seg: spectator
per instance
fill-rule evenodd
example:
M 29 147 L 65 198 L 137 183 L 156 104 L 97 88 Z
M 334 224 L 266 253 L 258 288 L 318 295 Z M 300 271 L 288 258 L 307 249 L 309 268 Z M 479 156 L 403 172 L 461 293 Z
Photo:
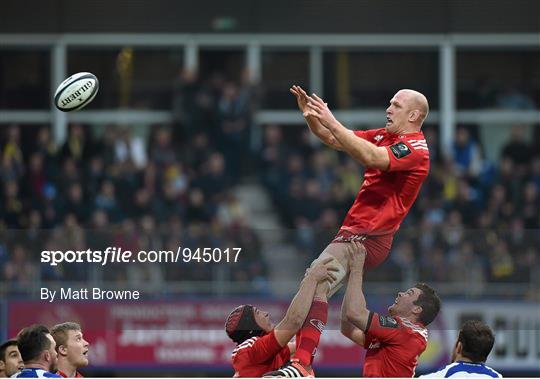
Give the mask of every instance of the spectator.
M 60 213 L 65 216 L 66 214 L 70 213 L 74 215 L 80 223 L 86 223 L 90 215 L 91 208 L 89 203 L 85 201 L 82 187 L 80 183 L 73 183 L 69 188 L 67 194 L 67 198 L 63 207 L 63 211 Z
M 459 173 L 475 178 L 479 175 L 482 168 L 482 161 L 480 149 L 475 141 L 471 138 L 469 130 L 464 127 L 458 127 L 456 134 L 456 140 L 453 149 L 454 159 Z
M 161 170 L 168 166 L 172 164 L 176 161 L 176 155 L 174 149 L 172 145 L 172 136 L 171 131 L 167 128 L 162 127 L 158 129 L 156 133 L 155 138 L 150 148 L 150 158 L 152 162 L 156 164 L 157 168 Z
M 104 210 L 107 214 L 108 218 L 114 222 L 118 222 L 122 219 L 122 215 L 121 210 L 116 198 L 115 191 L 115 186 L 112 181 L 107 180 L 102 183 L 100 191 L 95 199 L 95 205 L 97 209 Z
M 523 191 L 522 200 L 518 211 L 522 218 L 526 229 L 537 229 L 540 225 L 538 222 L 539 218 L 538 216 L 540 213 L 540 198 L 538 195 L 538 190 L 533 182 L 529 182 L 524 185 Z
M 510 109 L 521 110 L 530 110 L 535 109 L 535 105 L 533 100 L 528 96 L 517 88 L 512 86 L 508 86 L 496 96 L 496 104 L 498 108 Z
M 143 169 L 147 163 L 147 158 L 145 146 L 142 138 L 138 136 L 133 136 L 129 127 L 125 127 L 119 130 L 119 135 L 115 143 L 115 153 L 116 161 L 121 163 L 130 160 L 137 170 Z
M 87 137 L 82 124 L 76 123 L 69 125 L 68 136 L 60 152 L 60 159 L 63 161 L 67 159 L 72 159 L 79 168 L 82 167 L 83 163 L 87 161 L 88 157 L 92 155 L 91 146 L 91 142 Z
M 218 114 L 220 138 L 219 137 L 220 148 L 223 152 L 228 165 L 227 169 L 230 175 L 237 172 L 245 165 L 246 154 L 250 153 L 246 148 L 248 137 L 248 128 L 250 125 L 250 108 L 249 99 L 241 96 L 237 85 L 231 82 L 225 83 L 218 105 Z
M 7 133 L 7 141 L 3 147 L 2 151 L 3 173 L 4 180 L 18 180 L 22 175 L 24 170 L 23 153 L 20 144 L 20 130 L 18 125 L 14 124 L 9 126 Z
M 37 268 L 33 262 L 28 259 L 28 255 L 26 249 L 20 244 L 15 244 L 12 249 L 9 260 L 5 263 L 3 273 L 4 282 L 5 281 L 19 288 L 30 287 L 36 278 Z
M 44 170 L 53 178 L 55 178 L 58 172 L 57 163 L 57 158 L 58 148 L 54 142 L 51 137 L 51 133 L 49 127 L 43 127 L 39 129 L 36 140 L 36 145 L 34 149 L 35 152 L 40 153 L 43 158 L 44 166 Z
M 29 160 L 28 169 L 24 178 L 23 177 L 24 188 L 29 192 L 28 197 L 35 199 L 36 203 L 40 201 L 44 195 L 45 187 L 48 181 L 44 170 L 43 157 L 40 153 L 36 152 L 32 153 Z
M 532 158 L 532 149 L 526 141 L 525 136 L 526 131 L 525 126 L 517 125 L 512 128 L 510 139 L 503 147 L 502 150 L 501 157 L 510 159 L 514 165 L 519 166 L 527 166 L 530 162 Z
M 4 182 L 4 196 L 2 207 L 0 208 L 3 216 L 3 220 L 6 226 L 10 228 L 19 228 L 23 226 L 24 222 L 23 218 L 24 212 L 24 208 L 23 203 L 20 198 L 19 189 L 17 182 L 13 181 Z

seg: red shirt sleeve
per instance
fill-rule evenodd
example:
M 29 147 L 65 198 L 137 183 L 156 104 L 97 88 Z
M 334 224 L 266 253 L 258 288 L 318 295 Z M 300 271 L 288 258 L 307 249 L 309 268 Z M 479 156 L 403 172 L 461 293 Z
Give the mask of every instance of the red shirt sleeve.
M 281 366 L 289 361 L 291 357 L 291 353 L 288 347 L 288 346 L 284 347 L 283 347 L 279 354 L 277 358 L 278 359 L 277 366 L 281 367 Z
M 369 316 L 368 323 L 365 333 L 366 339 L 365 337 L 364 347 L 368 348 L 371 342 L 375 339 L 382 343 L 388 343 L 399 338 L 401 334 L 401 331 L 397 320 L 390 316 L 384 316 L 374 312 L 371 312 Z
M 252 364 L 263 362 L 273 358 L 284 348 L 280 345 L 275 337 L 274 331 L 273 331 L 257 339 L 251 348 L 247 349 L 247 353 Z
M 372 139 L 379 130 L 377 129 L 371 129 L 367 130 L 356 130 L 352 132 L 357 136 L 361 138 L 370 141 L 368 142 L 373 142 Z
M 427 149 L 427 145 L 417 146 L 418 145 L 413 145 L 408 141 L 401 141 L 393 145 L 386 147 L 390 161 L 388 171 L 408 171 L 420 167 L 429 161 L 429 154 Z

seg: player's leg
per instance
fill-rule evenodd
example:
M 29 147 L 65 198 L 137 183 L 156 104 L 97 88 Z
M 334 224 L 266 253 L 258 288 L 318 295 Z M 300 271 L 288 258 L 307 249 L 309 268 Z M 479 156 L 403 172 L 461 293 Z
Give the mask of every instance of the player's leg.
M 333 294 L 340 287 L 323 282 L 317 286 L 315 296 L 308 314 L 302 327 L 296 337 L 296 351 L 293 359 L 288 364 L 277 370 L 266 374 L 262 377 L 289 377 L 314 376 L 311 366 L 314 354 L 319 343 L 321 335 L 327 321 L 328 315 L 328 305 L 327 301 L 329 294 Z M 335 284 L 344 281 L 348 271 L 348 257 L 346 249 L 350 242 L 341 242 L 337 243 L 333 242 L 328 246 L 312 264 L 321 259 L 332 257 L 333 261 L 328 264 L 340 269 L 336 274 Z
M 335 273 L 337 280 L 332 284 L 325 282 L 321 283 L 317 286 L 314 298 L 311 307 L 303 325 L 296 336 L 296 348 L 295 357 L 302 365 L 307 367 L 312 363 L 315 352 L 320 340 L 320 337 L 327 322 L 328 314 L 328 298 L 339 289 L 347 274 L 348 270 L 348 262 L 346 248 L 350 243 L 331 243 L 312 264 L 312 267 L 317 261 L 331 257 L 334 259 L 328 264 L 334 266 L 340 270 Z
M 312 363 L 314 354 L 319 343 L 322 331 L 327 322 L 328 314 L 328 306 L 327 299 L 331 297 L 342 286 L 349 271 L 347 248 L 351 244 L 350 240 L 361 241 L 366 250 L 366 259 L 364 267 L 368 269 L 376 267 L 386 259 L 390 250 L 392 239 L 392 235 L 388 235 L 373 237 L 366 237 L 358 235 L 352 235 L 344 239 L 332 242 L 320 255 L 312 264 L 312 266 L 319 260 L 331 257 L 334 259 L 329 264 L 335 266 L 339 271 L 335 273 L 337 279 L 331 284 L 327 282 L 319 283 L 310 310 L 302 327 L 296 335 L 296 348 L 295 359 L 298 359 L 301 364 L 306 367 Z
M 340 270 L 336 273 L 337 279 L 331 284 L 325 282 L 318 285 L 310 310 L 302 327 L 296 337 L 297 348 L 293 360 L 280 369 L 266 374 L 270 377 L 274 376 L 287 377 L 314 375 L 311 364 L 328 316 L 328 308 L 327 299 L 339 289 L 346 277 L 349 269 L 347 249 L 351 240 L 361 240 L 366 250 L 366 257 L 365 268 L 375 267 L 386 259 L 391 245 L 392 237 L 377 238 L 350 235 L 345 238 L 339 238 L 330 244 L 315 261 L 329 257 L 334 259 L 329 264 L 334 266 Z

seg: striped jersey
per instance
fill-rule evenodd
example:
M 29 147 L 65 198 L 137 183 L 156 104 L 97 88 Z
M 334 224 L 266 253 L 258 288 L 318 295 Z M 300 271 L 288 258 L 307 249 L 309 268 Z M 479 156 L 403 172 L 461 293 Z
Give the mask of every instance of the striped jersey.
M 12 374 L 12 378 L 61 378 L 61 376 L 57 374 L 38 368 L 24 368 L 23 370 L 13 375 Z
M 355 234 L 376 235 L 393 234 L 398 230 L 400 225 L 412 206 L 429 171 L 430 164 L 429 157 L 429 150 L 424 136 L 422 132 L 409 133 L 401 135 L 387 132 L 385 128 L 364 131 L 354 131 L 355 135 L 387 150 L 390 162 L 387 171 L 367 167 L 364 174 L 364 181 L 340 229 Z
M 239 344 L 232 352 L 232 364 L 235 371 L 234 377 L 262 377 L 263 374 L 276 370 L 289 361 L 290 357 L 290 352 L 287 345 L 282 348 L 276 339 L 274 332 L 273 331 L 263 336 L 250 338 Z
M 472 363 L 459 361 L 450 364 L 438 371 L 433 373 L 421 376 L 423 378 L 448 378 L 452 377 L 459 378 L 500 378 L 503 376 L 493 369 L 487 366 L 483 363 Z

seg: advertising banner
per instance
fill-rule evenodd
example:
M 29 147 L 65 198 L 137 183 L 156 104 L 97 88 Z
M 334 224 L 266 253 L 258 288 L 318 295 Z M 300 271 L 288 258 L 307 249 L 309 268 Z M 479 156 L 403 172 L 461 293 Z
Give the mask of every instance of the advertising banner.
M 66 321 L 76 321 L 82 325 L 85 337 L 91 344 L 90 361 L 94 367 L 170 367 L 189 369 L 195 367 L 226 369 L 230 367 L 230 355 L 235 346 L 228 338 L 224 331 L 224 321 L 230 311 L 243 301 L 213 301 L 147 301 L 118 303 L 108 302 L 57 302 L 53 305 L 36 301 L 20 301 L 8 302 L 8 337 L 14 336 L 23 327 L 35 323 L 41 323 L 49 326 Z M 467 319 L 479 319 L 488 323 L 496 331 L 496 344 L 488 362 L 492 367 L 502 370 L 537 370 L 540 359 L 540 310 L 538 305 L 525 303 L 498 303 L 446 302 L 440 315 L 430 327 L 428 347 L 420 359 L 418 371 L 426 372 L 447 364 L 460 326 Z M 329 311 L 329 320 L 317 352 L 316 367 L 330 369 L 357 369 L 361 372 L 365 351 L 341 335 L 339 325 L 340 303 L 331 303 Z M 262 302 L 253 302 L 262 310 L 269 312 L 275 323 L 284 316 L 288 303 L 271 301 Z M 384 306 L 372 308 L 384 313 Z
M 505 370 L 532 370 L 540 372 L 540 304 L 536 303 L 516 302 L 499 302 L 452 302 L 444 305 L 443 317 L 448 329 L 448 336 L 450 341 L 456 340 L 460 325 L 466 320 L 473 319 L 482 320 L 493 328 L 496 336 L 495 345 L 486 363 L 496 369 Z
M 85 338 L 91 343 L 91 351 L 90 361 L 93 366 L 158 367 L 171 366 L 182 368 L 191 368 L 195 366 L 226 368 L 230 367 L 230 356 L 235 345 L 224 332 L 224 322 L 229 312 L 240 304 L 230 301 L 195 302 L 189 301 L 159 302 L 148 301 L 135 303 L 88 302 L 66 303 L 57 302 L 53 305 L 41 302 L 19 301 L 9 303 L 8 316 L 8 336 L 14 336 L 22 328 L 34 323 L 39 323 L 51 326 L 59 322 L 74 321 L 82 325 Z M 343 367 L 361 367 L 363 354 L 362 349 L 341 335 L 337 318 L 340 312 L 339 304 L 331 306 L 330 313 L 332 317 L 326 328 L 318 353 L 318 366 L 330 368 Z M 278 322 L 286 311 L 287 303 L 275 302 L 256 303 L 262 310 L 270 312 L 274 322 Z

